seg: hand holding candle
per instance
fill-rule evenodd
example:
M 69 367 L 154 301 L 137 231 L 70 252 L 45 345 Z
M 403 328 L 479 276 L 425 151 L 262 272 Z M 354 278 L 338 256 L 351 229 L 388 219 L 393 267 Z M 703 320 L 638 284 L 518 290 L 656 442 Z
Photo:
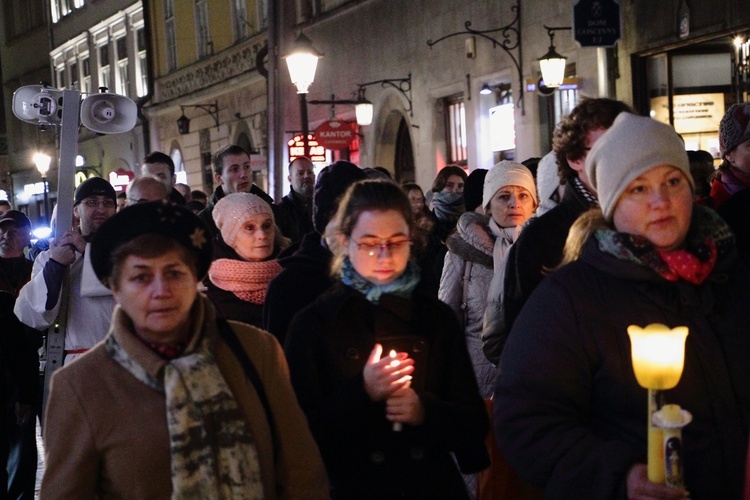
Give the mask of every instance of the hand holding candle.
M 364 367 L 363 374 L 365 390 L 372 401 L 382 401 L 387 399 L 410 382 L 412 373 L 414 369 L 413 362 L 406 353 L 394 353 L 393 357 L 389 356 L 381 357 L 383 350 L 382 345 L 376 343 Z

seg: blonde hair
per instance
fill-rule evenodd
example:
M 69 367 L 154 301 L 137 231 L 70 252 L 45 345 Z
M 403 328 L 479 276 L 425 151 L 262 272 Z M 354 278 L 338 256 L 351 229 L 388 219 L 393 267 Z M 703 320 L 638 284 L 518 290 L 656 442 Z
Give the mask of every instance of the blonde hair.
M 563 266 L 578 259 L 584 245 L 588 240 L 597 230 L 611 227 L 606 221 L 600 208 L 592 208 L 579 216 L 571 227 L 568 234 L 564 248 L 562 260 L 558 268 Z

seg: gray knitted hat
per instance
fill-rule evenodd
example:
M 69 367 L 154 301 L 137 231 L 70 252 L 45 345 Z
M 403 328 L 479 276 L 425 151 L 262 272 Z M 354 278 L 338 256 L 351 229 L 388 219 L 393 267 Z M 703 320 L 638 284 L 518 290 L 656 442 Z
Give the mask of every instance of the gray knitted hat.
M 622 193 L 632 181 L 652 168 L 662 165 L 671 165 L 682 171 L 694 191 L 694 182 L 690 173 L 689 163 L 683 140 L 670 125 L 648 118 L 624 112 L 617 117 L 612 126 L 597 140 L 586 158 L 585 171 L 597 195 L 605 219 L 611 221 L 615 207 Z

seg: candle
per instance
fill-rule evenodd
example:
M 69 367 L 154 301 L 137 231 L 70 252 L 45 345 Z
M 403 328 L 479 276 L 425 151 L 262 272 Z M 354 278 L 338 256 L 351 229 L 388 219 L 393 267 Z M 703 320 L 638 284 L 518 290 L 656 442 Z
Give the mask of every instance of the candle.
M 653 415 L 654 424 L 661 428 L 663 433 L 662 449 L 665 457 L 664 466 L 665 484 L 670 487 L 675 488 L 680 488 L 684 487 L 684 482 L 682 448 L 682 438 L 681 429 L 692 420 L 692 415 L 678 406 L 673 404 L 666 404 L 660 410 Z
M 396 358 L 397 354 L 395 350 L 391 350 L 389 355 L 392 360 L 390 363 L 390 367 L 395 367 L 399 366 L 400 362 Z M 391 429 L 395 432 L 400 432 L 403 428 L 403 424 L 400 422 L 394 422 Z
M 663 441 L 663 430 L 651 421 L 654 413 L 658 411 L 660 391 L 670 389 L 676 386 L 682 374 L 684 363 L 684 346 L 688 331 L 688 327 L 678 327 L 671 329 L 661 324 L 652 324 L 642 328 L 632 325 L 627 329 L 631 342 L 631 353 L 634 372 L 638 383 L 649 390 L 647 423 L 648 433 L 648 475 L 649 481 L 660 484 L 665 484 L 665 464 Z

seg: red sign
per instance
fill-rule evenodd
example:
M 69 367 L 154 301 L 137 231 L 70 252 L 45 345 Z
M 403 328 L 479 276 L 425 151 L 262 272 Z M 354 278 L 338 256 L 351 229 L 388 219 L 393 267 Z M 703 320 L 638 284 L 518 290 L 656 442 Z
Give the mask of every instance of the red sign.
M 320 145 L 314 136 L 310 134 L 308 136 L 308 141 L 309 155 L 306 155 L 304 146 L 303 135 L 299 134 L 288 141 L 288 149 L 290 162 L 299 157 L 308 156 L 313 163 L 326 162 L 325 149 L 322 145 Z
M 319 144 L 330 150 L 336 150 L 347 149 L 351 143 L 357 136 L 357 128 L 355 123 L 335 120 L 330 120 L 323 123 L 316 129 L 315 134 Z

